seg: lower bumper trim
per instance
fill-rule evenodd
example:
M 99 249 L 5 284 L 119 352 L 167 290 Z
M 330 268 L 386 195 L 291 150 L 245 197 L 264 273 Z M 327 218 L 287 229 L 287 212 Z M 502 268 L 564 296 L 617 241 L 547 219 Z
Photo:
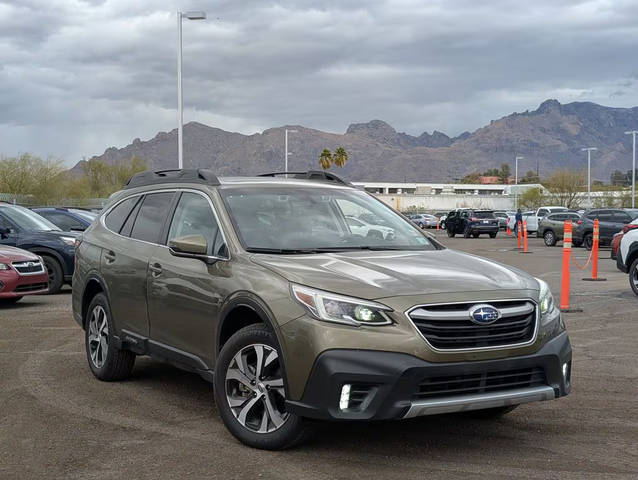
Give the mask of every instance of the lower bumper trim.
M 549 386 L 538 387 L 510 390 L 502 392 L 494 392 L 441 398 L 433 400 L 421 401 L 412 402 L 411 406 L 403 418 L 410 418 L 418 416 L 442 414 L 514 405 L 538 401 L 549 400 L 556 398 L 554 389 Z

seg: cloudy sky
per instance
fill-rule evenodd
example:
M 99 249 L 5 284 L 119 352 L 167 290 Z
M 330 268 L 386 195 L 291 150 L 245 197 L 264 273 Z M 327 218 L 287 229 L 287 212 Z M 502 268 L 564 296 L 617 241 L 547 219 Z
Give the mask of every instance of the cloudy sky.
M 185 121 L 195 120 L 229 130 L 252 134 L 273 126 L 296 124 L 342 133 L 350 123 L 381 118 L 399 130 L 416 135 L 438 129 L 452 136 L 513 112 L 534 109 L 548 97 L 562 102 L 591 101 L 611 106 L 638 106 L 638 26 L 635 0 L 535 0 L 531 2 L 496 0 L 335 0 L 331 1 L 207 0 L 0 0 L 0 155 L 10 156 L 22 152 L 61 158 L 71 165 L 81 158 L 102 153 L 109 146 L 123 147 L 137 137 L 145 139 L 176 127 L 176 10 L 206 10 L 207 21 L 184 21 L 184 83 Z

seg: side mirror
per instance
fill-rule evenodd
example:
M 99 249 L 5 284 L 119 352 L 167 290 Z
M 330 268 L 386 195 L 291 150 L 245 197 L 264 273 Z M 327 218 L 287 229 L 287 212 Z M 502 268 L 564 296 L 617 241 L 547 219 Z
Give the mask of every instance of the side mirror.
M 11 228 L 7 228 L 0 228 L 0 236 L 1 238 L 5 238 L 12 232 Z
M 214 263 L 221 258 L 207 255 L 208 247 L 206 238 L 200 234 L 178 237 L 169 241 L 169 250 L 172 255 L 179 257 L 193 258 L 201 260 L 209 264 Z

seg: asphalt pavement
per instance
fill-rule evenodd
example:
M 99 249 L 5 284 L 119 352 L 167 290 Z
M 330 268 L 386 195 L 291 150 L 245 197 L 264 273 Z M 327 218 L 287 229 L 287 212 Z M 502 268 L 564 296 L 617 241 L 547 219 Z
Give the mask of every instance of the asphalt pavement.
M 211 385 L 194 374 L 186 373 L 148 358 L 138 358 L 131 380 L 110 384 L 97 381 L 89 372 L 84 351 L 83 332 L 72 319 L 69 289 L 58 295 L 27 297 L 13 307 L 0 306 L 0 479 L 143 479 L 176 478 L 264 479 L 453 478 L 549 478 L 638 479 L 638 298 L 630 291 L 627 276 L 617 271 L 606 250 L 600 250 L 599 273 L 607 282 L 584 282 L 585 273 L 572 269 L 572 304 L 584 312 L 564 314 L 573 347 L 572 394 L 564 399 L 524 405 L 499 420 L 476 420 L 457 414 L 393 422 L 359 423 L 324 423 L 311 441 L 290 451 L 269 452 L 250 449 L 238 443 L 225 429 L 215 408 Z M 450 239 L 438 232 L 444 244 L 526 270 L 548 282 L 557 297 L 560 290 L 561 247 L 546 248 L 540 239 L 530 238 L 530 255 L 513 251 L 513 238 Z M 583 264 L 588 252 L 577 248 L 574 255 Z

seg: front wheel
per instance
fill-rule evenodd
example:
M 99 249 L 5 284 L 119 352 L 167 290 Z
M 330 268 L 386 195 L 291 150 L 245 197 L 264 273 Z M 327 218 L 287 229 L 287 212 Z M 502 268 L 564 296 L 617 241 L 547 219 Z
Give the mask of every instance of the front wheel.
M 590 233 L 589 233 L 584 237 L 583 242 L 583 244 L 587 251 L 591 250 L 593 247 L 593 235 Z
M 452 238 L 455 237 L 455 232 L 449 229 L 446 230 L 448 237 Z
M 285 410 L 285 389 L 284 385 L 285 369 L 277 340 L 273 332 L 264 325 L 256 324 L 245 327 L 232 336 L 222 348 L 215 370 L 214 381 L 215 401 L 225 426 L 242 443 L 255 448 L 270 450 L 282 450 L 293 446 L 303 440 L 309 434 L 309 425 L 307 420 Z
M 63 271 L 61 266 L 57 259 L 47 255 L 42 255 L 44 265 L 47 271 L 48 277 L 49 290 L 48 293 L 53 294 L 58 293 L 61 289 L 63 285 L 64 280 L 63 275 Z
M 489 234 L 490 238 L 496 238 L 497 234 L 497 232 L 494 232 Z
M 638 294 L 638 258 L 632 262 L 632 263 L 629 270 L 629 279 L 630 285 L 633 291 L 637 296 Z

